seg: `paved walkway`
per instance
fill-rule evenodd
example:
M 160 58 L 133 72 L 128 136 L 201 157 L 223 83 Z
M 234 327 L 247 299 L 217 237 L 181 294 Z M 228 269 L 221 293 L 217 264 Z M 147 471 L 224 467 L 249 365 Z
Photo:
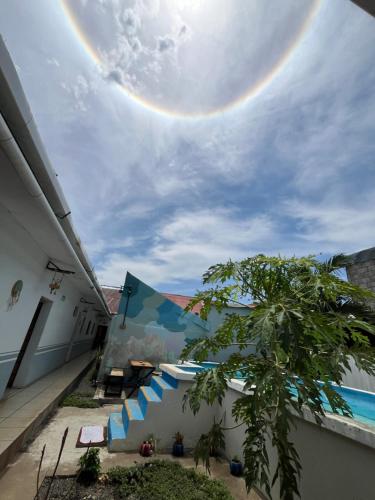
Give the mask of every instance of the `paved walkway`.
M 12 389 L 7 392 L 4 399 L 0 400 L 0 473 L 38 428 L 56 406 L 60 400 L 69 390 L 94 357 L 94 352 L 90 351 L 76 358 L 27 387 L 20 389 Z
M 62 436 L 66 427 L 69 427 L 68 435 L 57 473 L 63 475 L 76 473 L 78 466 L 78 459 L 87 450 L 83 448 L 76 448 L 76 442 L 81 426 L 88 425 L 107 425 L 108 415 L 116 409 L 110 405 L 99 408 L 93 409 L 85 409 L 65 407 L 59 408 L 57 412 L 26 450 L 18 455 L 16 461 L 12 463 L 0 480 L 0 500 L 32 500 L 36 492 L 36 478 L 42 447 L 46 444 L 45 453 L 40 478 L 40 483 L 46 475 L 51 475 L 57 459 Z M 247 496 L 244 480 L 230 475 L 228 463 L 224 461 L 217 461 L 212 458 L 212 477 L 223 480 L 236 500 L 261 500 L 260 496 L 253 490 Z M 137 453 L 109 453 L 106 446 L 100 449 L 102 470 L 106 471 L 111 467 L 119 465 L 124 466 L 129 466 L 149 460 L 142 457 Z M 176 460 L 186 467 L 194 467 L 194 459 L 190 456 L 176 459 L 169 454 L 157 454 L 155 458 Z M 199 465 L 199 470 L 204 472 L 203 468 Z

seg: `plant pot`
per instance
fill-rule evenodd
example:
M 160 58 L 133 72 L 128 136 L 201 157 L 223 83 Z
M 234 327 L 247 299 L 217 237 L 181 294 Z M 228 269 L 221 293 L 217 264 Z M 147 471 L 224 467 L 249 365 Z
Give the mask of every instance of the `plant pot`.
M 241 462 L 231 460 L 230 465 L 230 473 L 234 476 L 241 476 L 243 472 L 243 466 Z
M 141 446 L 140 447 L 140 454 L 144 457 L 150 457 L 153 453 L 153 448 L 151 443 L 147 442 L 143 442 Z
M 172 452 L 173 456 L 180 457 L 184 455 L 184 445 L 181 443 L 174 443 Z

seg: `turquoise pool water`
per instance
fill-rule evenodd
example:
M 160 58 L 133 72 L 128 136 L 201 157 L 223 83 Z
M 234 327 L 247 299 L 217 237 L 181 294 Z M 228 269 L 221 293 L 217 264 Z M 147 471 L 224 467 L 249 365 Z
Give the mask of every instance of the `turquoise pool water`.
M 338 387 L 334 386 L 334 388 L 349 405 L 353 413 L 354 419 L 375 427 L 375 394 L 365 392 L 344 387 Z M 326 398 L 324 396 L 324 408 L 329 412 L 331 409 Z
M 219 365 L 219 363 L 211 362 L 203 362 L 199 363 L 202 367 L 210 369 L 215 368 Z
M 354 419 L 369 425 L 375 426 L 375 394 L 345 387 L 332 386 L 343 398 L 349 405 L 353 413 Z M 199 367 L 176 365 L 177 368 L 189 373 L 193 373 L 218 367 L 218 363 L 208 362 L 202 362 Z M 324 394 L 323 395 L 323 405 L 325 409 L 330 412 L 331 408 Z M 241 379 L 241 372 L 239 372 L 235 378 Z

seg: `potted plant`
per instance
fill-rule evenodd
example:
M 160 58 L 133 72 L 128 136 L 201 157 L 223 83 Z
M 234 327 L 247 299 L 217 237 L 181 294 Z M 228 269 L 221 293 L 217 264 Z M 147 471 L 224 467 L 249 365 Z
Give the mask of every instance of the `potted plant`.
M 157 452 L 157 446 L 160 439 L 158 439 L 153 435 L 155 434 L 149 434 L 146 440 L 150 443 L 152 448 L 153 454 L 156 454 Z
M 177 457 L 180 457 L 184 455 L 184 447 L 183 442 L 184 436 L 179 432 L 177 432 L 174 437 L 175 441 L 173 445 L 173 447 L 172 454 Z
M 243 466 L 238 456 L 234 456 L 230 462 L 230 473 L 234 476 L 241 476 L 243 471 Z
M 139 450 L 142 457 L 150 457 L 153 453 L 153 448 L 152 443 L 151 443 L 148 441 L 144 441 L 141 445 Z

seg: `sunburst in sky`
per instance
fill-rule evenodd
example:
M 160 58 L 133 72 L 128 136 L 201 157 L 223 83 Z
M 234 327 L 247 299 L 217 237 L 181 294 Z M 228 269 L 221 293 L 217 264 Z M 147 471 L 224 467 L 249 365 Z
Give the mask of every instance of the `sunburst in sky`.
M 162 291 L 192 293 L 199 285 L 200 274 L 211 264 L 231 258 L 236 259 L 259 252 L 293 254 L 350 252 L 374 245 L 375 147 L 375 20 L 348 0 L 292 0 L 274 1 L 252 0 L 55 0 L 5 0 L 0 3 L 0 29 L 15 62 L 47 150 L 68 199 L 75 223 L 102 283 L 109 285 L 121 285 L 127 270 Z

